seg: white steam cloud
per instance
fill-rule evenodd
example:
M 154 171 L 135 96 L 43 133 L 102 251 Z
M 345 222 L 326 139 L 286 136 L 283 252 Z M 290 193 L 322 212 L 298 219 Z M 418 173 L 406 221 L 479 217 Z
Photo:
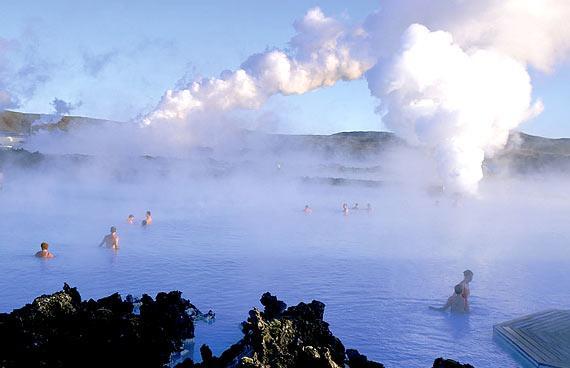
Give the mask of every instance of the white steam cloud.
M 507 143 L 509 132 L 525 120 L 542 111 L 540 102 L 532 106 L 530 77 L 521 63 L 505 55 L 485 50 L 466 52 L 453 42 L 451 34 L 442 31 L 432 32 L 423 25 L 411 25 L 404 37 L 402 48 L 392 61 L 376 70 L 382 79 L 370 83 L 371 90 L 382 102 L 382 109 L 385 113 L 384 121 L 388 127 L 409 142 L 426 146 L 432 149 L 442 179 L 447 187 L 455 191 L 476 193 L 478 182 L 483 178 L 482 163 L 486 155 L 491 155 Z
M 321 87 L 330 86 L 340 80 L 352 80 L 360 78 L 373 64 L 364 54 L 352 55 L 353 44 L 359 42 L 364 35 L 356 31 L 350 31 L 335 19 L 325 16 L 318 7 L 308 11 L 305 16 L 294 24 L 297 34 L 290 42 L 291 52 L 275 50 L 253 55 L 244 62 L 237 71 L 224 71 L 218 78 L 201 79 L 193 82 L 184 89 L 167 91 L 156 109 L 144 118 L 143 122 L 148 125 L 156 121 L 179 121 L 188 122 L 191 113 L 198 111 L 224 111 L 238 108 L 257 109 L 271 96 L 278 93 L 286 95 L 304 93 Z
M 480 0 L 474 1 L 426 0 L 388 1 L 383 2 L 382 9 L 369 17 L 364 26 L 370 37 L 373 52 L 380 61 L 367 75 L 370 90 L 380 101 L 380 110 L 388 127 L 411 143 L 425 146 L 433 152 L 443 184 L 454 191 L 476 193 L 479 181 L 483 178 L 482 161 L 506 145 L 510 131 L 516 128 L 524 121 L 540 113 L 543 107 L 541 102 L 532 103 L 532 83 L 526 68 L 530 66 L 545 72 L 551 72 L 555 66 L 566 58 L 570 50 L 570 2 L 563 0 Z M 446 31 L 430 32 L 426 26 L 411 23 L 422 23 L 433 29 Z M 398 35 L 407 28 L 403 39 Z
M 81 106 L 81 102 L 74 103 L 68 102 L 62 99 L 56 98 L 55 97 L 51 104 L 54 109 L 54 111 L 55 115 L 60 116 L 67 115 L 71 113 L 71 111 L 72 111 Z
M 237 70 L 222 72 L 219 77 L 198 79 L 166 91 L 155 109 L 141 119 L 147 129 L 139 136 L 152 137 L 161 134 L 160 145 L 187 147 L 199 141 L 204 133 L 227 131 L 235 119 L 229 119 L 222 113 L 236 109 L 258 109 L 274 94 L 300 94 L 332 85 L 341 80 L 350 81 L 365 76 L 372 94 L 379 99 L 379 109 L 387 126 L 410 143 L 426 147 L 436 161 L 442 183 L 453 191 L 476 193 L 479 182 L 483 176 L 482 161 L 504 147 L 511 131 L 543 109 L 540 100 L 533 102 L 529 68 L 544 72 L 552 72 L 570 54 L 570 0 L 383 0 L 379 10 L 371 15 L 359 26 L 350 27 L 314 8 L 294 23 L 295 35 L 290 41 L 287 50 L 273 49 L 248 57 Z M 11 103 L 12 97 L 2 83 L 2 65 L 0 53 L 0 106 Z M 142 145 L 151 149 L 154 143 L 151 138 Z M 60 110 L 69 110 L 65 103 Z
M 20 107 L 22 103 L 29 99 L 35 94 L 37 89 L 49 80 L 49 73 L 52 66 L 39 56 L 38 45 L 33 33 L 27 32 L 26 38 L 18 39 L 7 39 L 0 37 L 0 110 Z
M 527 67 L 532 67 L 544 72 L 551 72 L 570 52 L 570 2 L 563 0 L 388 0 L 382 2 L 381 9 L 368 17 L 362 26 L 349 30 L 340 22 L 324 15 L 319 8 L 312 9 L 294 24 L 296 34 L 290 42 L 290 51 L 273 50 L 250 56 L 237 71 L 225 71 L 219 77 L 197 80 L 180 89 L 167 91 L 156 109 L 142 120 L 147 126 L 157 121 L 191 122 L 193 112 L 211 113 L 239 108 L 257 109 L 273 94 L 300 94 L 334 84 L 340 80 L 355 80 L 366 74 L 372 94 L 380 99 L 380 110 L 387 126 L 410 143 L 427 147 L 436 159 L 442 181 L 449 188 L 455 191 L 475 193 L 483 176 L 482 161 L 504 147 L 512 130 L 542 111 L 542 102 L 532 102 L 532 86 Z
M 364 28 L 369 34 L 372 40 L 373 50 L 376 56 L 389 56 L 399 48 L 400 37 L 411 24 L 420 23 L 433 30 L 444 30 L 450 32 L 458 44 L 465 49 L 475 48 L 496 50 L 543 71 L 551 71 L 557 64 L 565 59 L 570 51 L 570 2 L 566 0 L 383 0 L 380 10 L 370 15 L 364 23 Z

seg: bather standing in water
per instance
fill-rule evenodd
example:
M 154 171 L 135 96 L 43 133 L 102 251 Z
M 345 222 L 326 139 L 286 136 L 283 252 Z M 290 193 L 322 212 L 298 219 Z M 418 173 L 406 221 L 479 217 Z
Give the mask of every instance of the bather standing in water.
M 461 314 L 470 312 L 467 301 L 463 296 L 464 289 L 462 285 L 459 284 L 454 287 L 454 294 L 449 297 L 445 305 L 441 307 L 429 307 L 430 309 L 438 311 L 445 311 L 449 308 L 452 313 L 457 313 Z
M 347 216 L 349 214 L 349 210 L 348 205 L 347 203 L 343 203 L 342 207 L 342 211 L 345 216 Z
M 372 207 L 370 203 L 368 203 L 366 207 L 366 210 L 368 213 L 372 212 Z
M 45 242 L 42 242 L 41 245 L 41 250 L 36 253 L 35 256 L 39 258 L 54 258 L 54 255 L 48 250 L 49 246 L 49 244 Z
M 309 205 L 306 205 L 303 211 L 306 214 L 311 214 L 313 212 L 311 208 L 310 209 Z
M 468 299 L 470 295 L 470 289 L 469 284 L 473 279 L 473 275 L 474 275 L 472 271 L 468 269 L 463 272 L 464 278 L 460 283 L 462 287 L 462 296 L 465 300 L 465 303 L 468 311 L 469 307 Z
M 152 219 L 151 212 L 149 211 L 147 211 L 145 216 L 145 220 L 142 221 L 142 226 L 144 226 L 152 224 Z
M 134 224 L 135 220 L 135 219 L 134 215 L 130 214 L 127 219 L 127 223 L 130 224 Z
M 104 244 L 107 248 L 118 249 L 119 247 L 119 237 L 117 234 L 116 228 L 114 226 L 110 228 L 110 233 L 105 236 L 102 240 L 99 246 L 103 246 Z

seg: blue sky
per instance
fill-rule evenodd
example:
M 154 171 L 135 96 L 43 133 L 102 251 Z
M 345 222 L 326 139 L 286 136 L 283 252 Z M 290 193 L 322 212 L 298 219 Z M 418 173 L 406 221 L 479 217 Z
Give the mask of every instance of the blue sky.
M 117 0 L 84 1 L 4 0 L 0 14 L 0 38 L 11 40 L 13 47 L 4 58 L 14 65 L 27 63 L 33 66 L 21 90 L 21 111 L 51 112 L 50 102 L 56 97 L 79 105 L 73 114 L 122 120 L 127 120 L 154 107 L 165 90 L 174 87 L 179 80 L 200 76 L 217 76 L 223 69 L 235 69 L 252 53 L 263 51 L 268 47 L 285 47 L 294 32 L 292 23 L 311 7 L 320 6 L 326 14 L 340 18 L 349 23 L 358 23 L 378 7 L 379 0 L 341 1 L 259 1 Z M 376 102 L 370 95 L 365 81 L 342 82 L 333 87 L 316 91 L 300 96 L 275 96 L 259 111 L 260 116 L 272 115 L 272 128 L 289 133 L 330 133 L 349 130 L 379 130 L 384 128 L 378 115 L 374 113 Z M 523 130 L 531 133 L 555 137 L 570 136 L 570 116 L 567 105 L 570 95 L 570 68 L 565 66 L 552 75 L 533 73 L 536 96 L 542 97 L 546 108 L 542 115 L 523 126 Z

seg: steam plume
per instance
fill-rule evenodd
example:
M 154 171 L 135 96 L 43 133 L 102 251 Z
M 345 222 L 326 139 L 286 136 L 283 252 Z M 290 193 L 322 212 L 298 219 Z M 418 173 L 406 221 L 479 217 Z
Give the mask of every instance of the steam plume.
M 259 108 L 270 96 L 279 93 L 286 95 L 304 93 L 325 86 L 330 86 L 339 80 L 353 80 L 361 77 L 373 64 L 369 59 L 361 55 L 356 56 L 352 54 L 352 47 L 363 35 L 356 31 L 350 32 L 339 22 L 332 18 L 325 16 L 319 8 L 312 8 L 302 19 L 295 22 L 294 26 L 297 33 L 290 42 L 291 51 L 273 50 L 250 56 L 237 71 L 225 71 L 217 78 L 209 78 L 198 80 L 179 90 L 167 90 L 157 108 L 143 119 L 144 124 L 151 124 L 155 121 L 188 121 L 190 114 L 195 111 L 224 111 L 238 108 L 253 109 Z
M 530 78 L 523 64 L 505 55 L 486 50 L 466 52 L 453 42 L 452 35 L 444 31 L 432 32 L 423 25 L 411 25 L 403 39 L 403 46 L 392 61 L 376 69 L 380 79 L 374 82 L 370 79 L 371 91 L 382 100 L 381 110 L 385 112 L 384 121 L 388 127 L 411 143 L 424 145 L 433 150 L 442 179 L 447 186 L 457 191 L 475 193 L 479 181 L 483 176 L 481 165 L 486 154 L 492 154 L 506 144 L 510 131 L 522 122 L 539 112 L 542 106 L 539 102 L 531 107 L 531 88 Z
M 54 109 L 54 111 L 55 115 L 60 116 L 66 115 L 70 114 L 73 110 L 81 106 L 82 102 L 74 103 L 68 102 L 64 100 L 55 97 L 51 104 Z
M 483 0 L 479 1 L 419 0 L 392 1 L 387 0 L 380 11 L 370 15 L 363 26 L 370 36 L 373 53 L 380 61 L 367 75 L 370 91 L 381 100 L 379 111 L 383 114 L 386 125 L 411 143 L 423 145 L 433 151 L 443 183 L 457 191 L 475 193 L 479 182 L 483 175 L 481 166 L 484 159 L 505 146 L 510 131 L 518 127 L 520 123 L 540 113 L 543 107 L 540 101 L 532 105 L 532 86 L 527 67 L 549 72 L 568 55 L 570 48 L 570 3 L 564 0 Z M 446 31 L 431 32 L 424 26 L 417 24 L 408 26 L 416 21 L 434 29 L 442 29 Z M 409 26 L 402 39 L 397 34 Z M 395 12 L 405 15 L 398 18 Z
M 455 42 L 465 49 L 475 48 L 482 49 L 490 49 L 501 52 L 542 71 L 552 71 L 556 64 L 564 60 L 570 51 L 570 2 L 563 0 L 383 0 L 379 11 L 372 13 L 364 23 L 364 28 L 372 38 L 373 50 L 377 56 L 389 56 L 398 49 L 402 33 L 412 24 L 417 23 L 422 24 L 431 29 L 449 31 L 454 37 Z

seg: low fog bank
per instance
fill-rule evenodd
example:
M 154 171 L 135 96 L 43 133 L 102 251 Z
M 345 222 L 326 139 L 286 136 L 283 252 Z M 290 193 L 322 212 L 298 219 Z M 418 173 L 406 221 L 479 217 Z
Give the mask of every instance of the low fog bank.
M 410 146 L 390 132 L 351 132 L 328 135 L 295 135 L 271 134 L 241 129 L 227 129 L 216 135 L 210 130 L 198 130 L 193 136 L 173 126 L 137 128 L 135 124 L 84 120 L 72 118 L 34 131 L 18 149 L 0 150 L 0 170 L 3 174 L 4 200 L 24 200 L 41 203 L 60 193 L 74 193 L 78 196 L 89 193 L 106 196 L 126 196 L 159 197 L 176 202 L 178 198 L 198 198 L 198 202 L 217 203 L 264 203 L 268 201 L 293 202 L 295 207 L 311 201 L 303 193 L 335 191 L 351 193 L 366 190 L 381 192 L 392 191 L 401 192 L 402 199 L 421 198 L 429 203 L 483 201 L 492 205 L 506 195 L 514 201 L 528 201 L 524 193 L 533 192 L 545 202 L 565 196 L 564 186 L 570 179 L 570 139 L 553 140 L 514 132 L 506 148 L 492 157 L 487 157 L 483 164 L 484 177 L 476 196 L 453 192 L 442 184 L 433 151 Z M 336 203 L 351 202 L 351 194 Z
M 504 153 L 486 161 L 485 168 L 486 176 L 476 197 L 447 192 L 438 179 L 437 169 L 428 151 L 408 146 L 389 133 L 367 132 L 345 133 L 328 136 L 287 136 L 241 131 L 227 136 L 219 144 L 188 149 L 183 156 L 156 156 L 101 150 L 96 154 L 87 154 L 17 150 L 0 151 L 0 166 L 3 173 L 2 216 L 18 219 L 49 217 L 50 223 L 62 220 L 68 224 L 78 219 L 91 224 L 93 238 L 102 235 L 110 225 L 123 223 L 129 213 L 134 213 L 139 220 L 143 212 L 150 209 L 162 221 L 191 221 L 196 218 L 212 218 L 212 232 L 218 225 L 230 222 L 240 224 L 257 238 L 267 238 L 266 232 L 286 233 L 310 225 L 316 234 L 329 233 L 324 239 L 339 231 L 350 231 L 355 246 L 350 252 L 370 257 L 438 257 L 495 259 L 505 257 L 566 258 L 570 256 L 564 231 L 570 200 L 567 190 L 570 178 L 564 166 L 548 162 L 535 167 L 525 164 L 526 156 L 543 157 L 548 154 L 557 155 L 563 163 L 564 152 L 542 153 L 518 136 Z M 344 217 L 341 211 L 342 202 L 352 208 L 357 202 L 361 210 L 352 210 Z M 301 212 L 306 204 L 314 210 L 308 217 Z M 378 248 L 358 245 L 371 243 L 378 238 Z M 371 213 L 363 210 L 369 202 L 372 207 Z M 255 252 L 269 252 L 264 246 Z M 47 148 L 55 146 L 51 142 L 42 146 Z M 351 227 L 342 229 L 348 221 Z

